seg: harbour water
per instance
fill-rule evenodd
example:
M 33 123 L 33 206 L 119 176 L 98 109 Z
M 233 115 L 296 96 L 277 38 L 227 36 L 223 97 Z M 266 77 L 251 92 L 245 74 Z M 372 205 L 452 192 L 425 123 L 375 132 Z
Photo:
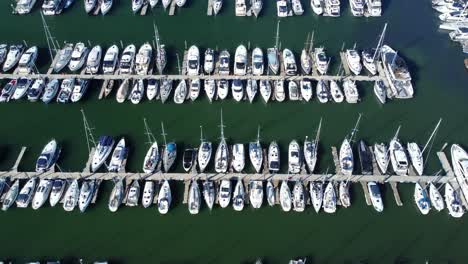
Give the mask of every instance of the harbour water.
M 315 45 L 326 47 L 328 54 L 333 55 L 332 66 L 336 73 L 341 46 L 350 47 L 356 42 L 358 48 L 374 46 L 385 22 L 389 25 L 386 41 L 406 59 L 412 72 L 416 98 L 409 100 L 396 100 L 381 106 L 374 97 L 370 84 L 357 86 L 363 99 L 358 105 L 283 102 L 265 105 L 257 98 L 254 104 L 236 103 L 232 100 L 210 104 L 206 98 L 181 105 L 142 101 L 139 105 L 117 104 L 114 98 L 99 101 L 96 82 L 81 103 L 64 105 L 21 102 L 12 102 L 0 105 L 2 124 L 0 132 L 0 168 L 5 170 L 12 166 L 21 146 L 29 148 L 18 170 L 32 170 L 38 154 L 45 143 L 53 136 L 63 147 L 59 165 L 63 171 L 77 171 L 82 169 L 87 158 L 87 150 L 80 110 L 84 109 L 96 135 L 125 136 L 131 147 L 126 171 L 139 171 L 147 148 L 143 122 L 145 117 L 160 142 L 160 121 L 164 122 L 168 139 L 175 139 L 181 150 L 185 146 L 197 146 L 199 142 L 199 126 L 203 124 L 205 137 L 214 142 L 219 140 L 219 109 L 223 109 L 226 135 L 229 143 L 248 142 L 256 138 L 257 125 L 261 126 L 261 138 L 264 146 L 274 139 L 280 144 L 282 157 L 286 157 L 287 144 L 293 139 L 303 140 L 306 135 L 313 137 L 320 118 L 324 118 L 318 172 L 334 168 L 330 147 L 339 145 L 354 124 L 359 113 L 364 114 L 357 136 L 369 142 L 389 141 L 398 125 L 402 125 L 399 139 L 424 144 L 438 119 L 444 118 L 425 169 L 432 174 L 441 169 L 435 154 L 446 142 L 468 145 L 465 103 L 468 93 L 465 89 L 468 79 L 459 47 L 449 41 L 447 35 L 436 30 L 436 17 L 428 1 L 385 1 L 382 18 L 352 18 L 345 0 L 341 18 L 316 17 L 304 1 L 305 12 L 303 17 L 286 18 L 280 22 L 281 46 L 293 49 L 298 57 L 308 33 L 315 30 Z M 468 256 L 465 249 L 468 231 L 463 219 L 453 219 L 445 212 L 420 216 L 413 201 L 413 185 L 399 185 L 404 207 L 396 207 L 389 185 L 384 188 L 385 211 L 380 215 L 366 205 L 362 189 L 357 185 L 353 187 L 351 208 L 338 210 L 335 215 L 315 214 L 310 207 L 305 213 L 282 213 L 279 207 L 235 212 L 231 208 L 208 211 L 205 207 L 198 216 L 190 216 L 182 202 L 183 185 L 174 188 L 174 206 L 167 216 L 160 216 L 155 208 L 122 208 L 114 215 L 106 208 L 111 185 L 106 183 L 101 188 L 98 200 L 85 214 L 64 212 L 61 208 L 23 209 L 12 208 L 1 216 L 0 257 L 21 260 L 46 259 L 110 259 L 120 263 L 252 263 L 258 257 L 263 257 L 266 263 L 285 263 L 292 257 L 305 256 L 313 263 L 425 263 L 465 263 Z M 89 41 L 106 47 L 119 42 L 141 44 L 152 39 L 152 22 L 157 22 L 162 40 L 168 47 L 170 72 L 177 72 L 176 53 L 182 56 L 185 44 L 222 49 L 227 48 L 233 53 L 238 43 L 265 48 L 272 46 L 277 21 L 274 3 L 265 3 L 260 19 L 234 17 L 234 3 L 226 3 L 219 17 L 206 17 L 206 1 L 190 1 L 171 18 L 159 8 L 145 17 L 131 15 L 131 1 L 117 1 L 107 16 L 88 17 L 80 0 L 71 9 L 60 16 L 47 19 L 51 32 L 59 42 Z M 44 73 L 50 62 L 37 4 L 32 14 L 23 17 L 11 15 L 10 1 L 0 1 L 0 42 L 14 43 L 22 40 L 41 47 L 38 67 Z M 176 171 L 182 171 L 182 164 L 178 161 Z M 286 169 L 286 159 L 281 166 Z

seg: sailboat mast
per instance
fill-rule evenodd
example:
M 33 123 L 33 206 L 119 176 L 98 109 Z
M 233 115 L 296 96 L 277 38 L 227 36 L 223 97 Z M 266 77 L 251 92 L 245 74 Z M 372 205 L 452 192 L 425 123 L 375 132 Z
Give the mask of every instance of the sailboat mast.
M 387 25 L 387 23 L 385 23 L 384 27 L 381 34 L 376 48 L 373 56 L 373 62 L 377 56 L 377 54 L 380 54 L 380 47 L 382 46 L 384 39 L 386 31 Z
M 322 119 L 321 117 L 319 124 L 316 135 L 315 144 L 317 145 L 319 141 L 320 134 L 322 121 Z
M 399 125 L 395 134 L 393 138 L 393 139 L 397 139 L 398 137 L 401 126 L 402 125 Z
M 352 142 L 358 127 L 362 114 L 359 114 L 359 116 L 354 128 L 353 129 L 351 133 L 351 135 L 349 139 L 350 142 Z
M 153 25 L 155 37 L 156 46 L 158 53 L 160 49 L 160 42 L 158 30 L 154 22 L 153 21 Z
M 258 125 L 257 139 L 257 142 L 261 141 L 260 140 L 260 125 Z
M 313 46 L 314 36 L 314 32 L 313 30 L 310 41 L 309 53 L 312 52 Z
M 53 57 L 51 44 L 55 47 L 54 41 L 49 38 L 49 34 L 48 27 L 42 12 L 40 12 L 42 22 L 44 31 L 46 38 L 47 43 L 49 52 L 51 59 L 52 62 L 54 59 Z
M 148 139 L 148 143 L 151 144 L 151 143 L 156 141 L 154 136 L 149 128 L 148 124 L 147 126 L 146 118 L 143 119 L 145 128 L 145 134 L 147 135 Z
M 163 122 L 161 122 L 162 132 L 161 136 L 162 134 L 163 138 L 165 147 L 166 145 L 167 147 L 166 134 L 164 128 L 164 126 Z
M 221 140 L 225 140 L 224 135 L 224 130 L 223 117 L 223 113 L 221 108 L 221 121 L 220 125 L 221 135 Z
M 91 128 L 88 122 L 85 114 L 83 109 L 81 109 L 81 110 L 85 132 L 86 141 L 87 141 L 88 152 L 91 152 L 91 145 L 92 143 L 93 147 L 96 147 L 96 143 L 94 139 L 94 137 L 92 133 L 93 128 Z
M 276 35 L 275 40 L 275 44 L 274 48 L 278 50 L 279 34 L 279 26 L 280 20 L 278 20 L 277 24 Z
M 423 154 L 424 152 L 433 138 L 435 136 L 442 121 L 442 118 L 440 118 L 436 126 L 431 134 L 424 147 L 422 151 Z
M 203 133 L 203 126 L 200 126 L 200 141 L 203 142 L 204 142 Z

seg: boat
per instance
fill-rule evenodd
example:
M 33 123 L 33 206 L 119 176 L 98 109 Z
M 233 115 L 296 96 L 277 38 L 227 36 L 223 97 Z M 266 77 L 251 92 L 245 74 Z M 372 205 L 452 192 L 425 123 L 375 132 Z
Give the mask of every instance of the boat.
M 285 101 L 286 95 L 284 87 L 284 81 L 285 80 L 281 79 L 279 80 L 274 81 L 274 85 L 275 87 L 274 92 L 274 96 L 276 100 L 276 101 L 281 102 Z
M 310 0 L 311 7 L 314 13 L 318 15 L 322 15 L 324 10 L 323 9 L 323 4 L 324 6 L 323 0 Z
M 255 181 L 251 181 L 249 187 L 249 199 L 250 203 L 254 209 L 258 209 L 262 206 L 263 200 L 263 181 L 257 180 Z
M 318 80 L 316 88 L 316 93 L 320 103 L 327 103 L 329 99 L 329 94 L 328 87 L 324 80 Z
M 402 176 L 407 175 L 408 171 L 408 159 L 405 152 L 404 148 L 398 140 L 398 139 L 394 138 L 390 143 L 389 150 L 390 154 L 390 158 L 393 170 L 397 175 Z
M 343 102 L 344 98 L 344 95 L 340 88 L 338 84 L 335 80 L 330 80 L 330 93 L 332 98 L 335 103 L 339 103 Z
M 348 181 L 341 181 L 339 185 L 339 194 L 340 202 L 343 207 L 348 208 L 351 204 L 350 195 L 349 191 L 350 185 Z
M 343 82 L 343 89 L 346 101 L 346 102 L 351 103 L 357 103 L 359 100 L 359 93 L 356 84 L 355 80 L 349 79 L 345 79 Z
M 249 154 L 250 160 L 256 172 L 256 173 L 260 173 L 262 168 L 263 162 L 263 153 L 262 147 L 260 143 L 260 127 L 258 127 L 257 140 L 249 143 Z
M 198 97 L 200 93 L 201 89 L 200 79 L 192 79 L 190 82 L 189 92 L 189 96 L 192 101 L 195 101 Z
M 221 139 L 216 151 L 215 156 L 215 171 L 218 173 L 226 173 L 228 168 L 229 154 L 228 148 L 225 137 L 224 136 L 224 128 L 222 114 L 222 110 L 221 113 L 221 121 L 220 125 Z
M 109 48 L 108 48 L 104 56 L 103 63 L 103 73 L 106 74 L 113 74 L 117 66 L 117 65 L 119 58 L 119 49 L 117 45 L 113 45 Z
M 222 180 L 219 189 L 218 197 L 219 203 L 221 208 L 225 208 L 229 205 L 231 198 L 231 182 L 228 180 Z
M 133 87 L 130 93 L 129 98 L 132 104 L 138 104 L 143 99 L 144 95 L 144 84 L 143 79 L 139 79 L 134 81 Z
M 45 0 L 42 6 L 42 13 L 47 16 L 61 14 L 64 8 L 65 2 L 65 0 Z
M 4 201 L 3 199 L 2 210 L 4 211 L 8 210 L 15 202 L 17 198 L 19 191 L 19 180 L 15 180 L 13 184 L 12 184 L 10 188 L 5 194 Z
M 7 72 L 13 68 L 17 64 L 20 59 L 20 58 L 24 51 L 24 47 L 21 43 L 16 45 L 11 45 L 7 54 L 2 68 L 3 72 Z
M 58 56 L 58 60 L 56 62 L 53 67 L 53 71 L 56 73 L 60 72 L 63 68 L 68 65 L 71 59 L 74 47 L 72 43 L 66 43 L 64 47 L 60 50 L 57 56 Z
M 113 4 L 113 0 L 104 0 L 101 2 L 100 9 L 102 15 L 106 15 L 110 10 Z
M 29 74 L 33 71 L 35 66 L 36 66 L 36 62 L 38 55 L 38 50 L 37 46 L 33 46 L 28 49 L 22 54 L 18 63 L 17 72 L 19 74 Z
M 383 45 L 381 48 L 381 56 L 385 75 L 388 81 L 390 88 L 394 94 L 396 99 L 405 99 L 412 98 L 414 93 L 412 84 L 411 83 L 411 76 L 405 61 L 402 57 L 397 54 L 397 52 L 387 45 Z
M 158 200 L 158 210 L 160 214 L 167 214 L 170 208 L 170 207 L 172 200 L 172 196 L 169 182 L 168 180 L 164 180 L 159 192 L 157 202 Z
M 420 176 L 423 174 L 423 167 L 424 165 L 422 153 L 417 143 L 412 142 L 407 144 L 407 149 L 411 162 L 416 173 Z
M 213 182 L 211 181 L 206 180 L 203 184 L 203 196 L 206 204 L 211 211 L 212 209 L 214 204 L 215 198 L 215 187 Z
M 8 50 L 8 46 L 5 44 L 0 44 L 0 65 L 4 62 L 7 56 Z
M 283 180 L 281 184 L 279 196 L 280 202 L 281 207 L 284 212 L 288 212 L 291 210 L 292 204 L 292 199 L 290 189 L 288 185 L 288 182 Z
M 109 199 L 108 206 L 109 210 L 112 212 L 116 212 L 122 203 L 124 196 L 124 184 L 122 179 L 117 179 L 119 180 L 116 180 Z
M 156 64 L 159 74 L 162 74 L 166 66 L 167 62 L 166 54 L 165 45 L 160 43 L 160 39 L 158 31 L 154 23 L 153 25 L 155 34 L 156 48 Z M 164 5 L 164 0 L 163 3 Z
M 300 93 L 303 99 L 307 102 L 309 102 L 311 99 L 313 94 L 312 85 L 311 81 L 308 79 L 304 79 L 300 81 Z
M 233 200 L 233 207 L 235 211 L 242 211 L 244 207 L 245 192 L 243 183 L 241 179 L 238 179 L 236 185 L 234 189 L 232 200 Z
M 232 149 L 233 157 L 231 163 L 232 167 L 234 170 L 236 172 L 241 173 L 245 166 L 245 154 L 244 145 L 242 144 L 234 144 Z
M 275 188 L 271 180 L 268 180 L 267 182 L 266 191 L 266 195 L 267 201 L 269 205 L 270 206 L 274 206 L 276 201 L 276 195 Z
M 49 196 L 50 192 L 51 192 L 52 180 L 45 179 L 41 179 L 39 182 L 37 189 L 32 200 L 32 208 L 35 210 L 39 209 L 45 202 Z
M 267 50 L 267 54 L 268 66 L 271 72 L 276 75 L 279 71 L 279 54 L 278 50 L 279 32 L 279 21 L 278 19 L 277 26 L 275 41 L 275 46 L 272 48 L 268 48 Z
M 459 11 L 455 11 L 447 13 L 440 14 L 439 17 L 440 20 L 446 22 L 463 22 L 468 17 L 468 13 L 463 10 Z
M 310 74 L 312 68 L 312 64 L 311 59 L 309 55 L 307 50 L 305 49 L 303 49 L 301 53 L 301 68 L 304 74 L 306 74 L 306 75 Z
M 177 0 L 176 3 L 177 6 L 180 7 L 184 6 L 187 0 Z
M 347 137 L 345 138 L 342 143 L 340 149 L 339 158 L 341 171 L 343 175 L 347 176 L 351 176 L 354 168 L 354 164 L 353 153 L 350 142 Z
M 55 179 L 52 184 L 51 189 L 49 200 L 50 206 L 53 207 L 57 204 L 58 204 L 62 197 L 65 191 L 66 187 L 66 181 L 62 179 Z
M 222 7 L 223 0 L 213 0 L 213 11 L 215 15 L 216 16 L 220 11 Z
M 376 75 L 377 73 L 377 67 L 374 58 L 376 56 L 376 52 L 378 52 L 374 49 L 369 49 L 371 50 L 363 50 L 361 53 L 362 57 L 362 61 L 364 66 L 371 75 Z
M 71 98 L 71 102 L 76 102 L 80 101 L 86 92 L 88 88 L 90 80 L 86 79 L 76 79 L 76 80 L 72 93 Z
M 386 88 L 383 81 L 379 80 L 374 82 L 374 93 L 379 101 L 380 103 L 385 104 L 387 95 L 386 94 Z
M 105 85 L 104 90 L 104 98 L 107 98 L 110 93 L 112 90 L 114 86 L 116 80 L 109 80 L 102 85 Z
M 246 75 L 247 69 L 247 50 L 245 46 L 243 45 L 239 45 L 236 50 L 235 54 L 234 67 L 234 75 Z
M 36 2 L 36 0 L 19 0 L 16 5 L 15 10 L 18 13 L 16 14 L 22 15 L 29 14 L 34 6 L 34 5 Z
M 246 89 L 247 97 L 250 103 L 252 103 L 257 93 L 258 88 L 257 81 L 252 79 L 248 79 Z
M 449 33 L 449 36 L 452 41 L 467 41 L 468 39 L 468 27 L 459 27 L 459 28 Z
M 158 94 L 159 88 L 159 82 L 155 79 L 150 79 L 149 78 L 147 87 L 146 92 L 146 94 L 149 101 L 153 100 L 156 96 Z
M 194 163 L 195 155 L 196 157 L 196 152 L 194 149 L 190 148 L 186 149 L 185 148 L 183 155 L 183 167 L 186 172 L 189 172 L 191 169 Z
M 152 143 L 145 156 L 143 164 L 143 171 L 146 173 L 151 173 L 155 172 L 157 164 L 158 164 L 160 157 L 158 146 L 157 142 L 156 141 Z
M 445 208 L 444 200 L 437 187 L 431 182 L 429 184 L 429 193 L 430 201 L 432 205 L 436 210 L 440 212 L 441 211 Z
M 201 206 L 201 195 L 200 191 L 199 186 L 196 180 L 192 180 L 192 181 L 189 188 L 188 203 L 188 207 L 190 214 L 198 214 L 200 210 Z
M 203 62 L 204 71 L 206 74 L 210 74 L 213 73 L 214 69 L 215 57 L 214 50 L 210 48 L 209 48 L 205 50 L 204 57 L 204 64 Z
M 314 57 L 315 55 L 315 60 L 316 67 L 318 72 L 323 75 L 327 73 L 329 64 L 329 59 L 326 54 L 324 48 L 315 48 Z
M 60 148 L 58 148 L 57 143 L 55 139 L 52 139 L 52 140 L 48 142 L 42 150 L 41 153 L 38 158 L 36 164 L 36 172 L 41 173 L 47 172 L 50 169 L 54 166 L 59 157 L 60 153 Z
M 58 79 L 54 79 L 50 81 L 47 84 L 41 99 L 43 102 L 47 104 L 53 100 L 57 94 L 59 89 L 60 84 Z
M 263 75 L 264 71 L 264 61 L 263 52 L 261 48 L 257 47 L 252 51 L 252 74 L 258 76 Z M 255 0 L 253 1 L 259 2 L 263 1 L 261 0 Z
M 459 195 L 455 189 L 453 188 L 451 184 L 447 182 L 445 185 L 445 201 L 447 205 L 447 209 L 448 209 L 450 215 L 455 218 L 459 218 L 463 216 L 464 212 L 462 205 Z
M 45 87 L 45 80 L 43 79 L 36 79 L 30 88 L 27 92 L 27 97 L 29 101 L 34 102 L 38 101 Z
M 177 104 L 181 104 L 184 102 L 188 95 L 188 90 L 187 85 L 185 80 L 181 80 L 177 86 L 174 93 L 174 102 Z
M 358 17 L 362 17 L 364 14 L 364 4 L 363 0 L 349 0 L 350 6 L 350 8 L 352 15 Z
M 367 10 L 370 16 L 375 17 L 381 16 L 382 12 L 382 4 L 381 0 L 366 0 Z
M 304 187 L 302 183 L 303 182 L 297 181 L 294 186 L 293 191 L 293 210 L 296 212 L 303 212 L 305 209 L 305 199 Z
M 106 160 L 110 154 L 113 148 L 115 142 L 113 138 L 110 136 L 100 136 L 98 142 L 98 144 L 93 155 L 91 166 L 91 172 L 96 172 L 102 165 Z
M 204 82 L 204 89 L 208 99 L 210 103 L 213 101 L 216 91 L 216 85 L 215 80 L 211 79 L 205 79 Z
M 144 208 L 147 208 L 153 204 L 154 196 L 154 182 L 150 180 L 146 180 L 145 183 L 143 191 L 142 200 L 142 204 Z
M 381 144 L 376 143 L 373 148 L 376 161 L 377 164 L 379 169 L 382 174 L 386 174 L 389 163 L 389 152 L 387 146 L 383 143 L 379 143 Z
M 340 0 L 325 0 L 325 2 L 324 15 L 332 17 L 339 17 L 340 15 Z
M 277 145 L 276 141 L 274 141 L 270 143 L 268 150 L 268 168 L 271 173 L 274 173 L 279 172 L 280 168 L 280 153 L 278 143 Z
M 243 80 L 236 79 L 232 81 L 231 87 L 232 93 L 232 97 L 238 102 L 242 101 L 244 98 L 244 85 L 242 81 Z
M 260 80 L 260 93 L 264 102 L 266 103 L 270 100 L 272 93 L 272 91 L 270 83 L 268 80 Z
M 319 212 L 321 207 L 322 207 L 324 193 L 323 186 L 323 182 L 315 181 L 311 181 L 310 184 L 310 188 L 311 202 L 317 214 Z
M 466 151 L 459 145 L 457 144 L 453 144 L 451 148 L 451 157 L 453 170 L 455 174 L 458 183 L 462 192 L 463 197 L 468 197 L 468 155 Z
M 1 92 L 0 97 L 0 102 L 9 102 L 10 99 L 13 95 L 15 91 L 17 85 L 17 81 L 16 79 L 12 79 L 5 85 Z
M 93 47 L 89 53 L 86 64 L 86 71 L 91 74 L 96 74 L 99 70 L 101 64 L 102 54 L 102 49 L 100 45 L 97 45 Z
M 119 63 L 119 70 L 120 74 L 132 74 L 133 72 L 136 49 L 135 45 L 131 44 L 126 47 L 123 52 Z
M 142 7 L 146 2 L 147 1 L 141 0 L 132 0 L 132 12 L 135 14 L 140 11 L 140 10 Z M 167 8 L 166 6 L 165 8 Z M 164 4 L 164 1 L 163 2 Z
M 201 139 L 200 137 L 201 142 L 199 147 L 198 150 L 198 156 L 197 163 L 199 167 L 200 172 L 203 173 L 209 163 L 211 159 L 212 151 L 212 144 L 210 141 L 206 141 L 203 137 L 203 132 L 202 127 L 200 127 L 201 133 Z
M 416 204 L 419 210 L 423 215 L 427 215 L 429 212 L 431 208 L 430 201 L 427 194 L 426 190 L 418 183 L 415 183 L 414 198 Z
M 383 201 L 381 195 L 380 189 L 377 183 L 375 182 L 368 182 L 367 185 L 368 191 L 370 195 L 372 205 L 374 209 L 378 212 L 382 212 L 384 208 Z
M 292 51 L 288 49 L 284 49 L 282 54 L 283 58 L 283 65 L 287 76 L 288 75 L 296 75 L 297 73 L 297 67 L 293 52 Z
M 169 6 L 172 1 L 170 0 L 162 0 L 163 8 L 166 10 Z
M 97 1 L 98 0 L 85 0 L 84 3 L 86 13 L 91 13 L 94 9 L 96 5 Z
M 150 44 L 148 43 L 144 43 L 140 48 L 136 56 L 135 63 L 135 70 L 138 76 L 139 75 L 144 75 L 148 74 L 149 67 L 151 63 L 152 55 L 152 48 Z
M 346 61 L 348 64 L 349 68 L 353 74 L 358 75 L 359 75 L 362 69 L 361 59 L 358 53 L 355 49 L 347 49 L 346 52 Z
M 170 95 L 172 90 L 173 80 L 171 79 L 162 79 L 160 87 L 160 96 L 162 103 L 166 103 L 165 102 L 168 98 Z
M 91 202 L 94 196 L 94 194 L 97 190 L 95 189 L 97 188 L 95 180 L 91 179 L 91 180 L 84 180 L 80 189 L 78 201 L 79 210 L 83 213 L 87 208 Z
M 177 153 L 177 146 L 175 142 L 170 142 L 166 144 L 165 145 L 165 146 L 163 154 L 163 164 L 164 172 L 169 172 L 175 161 Z
M 306 137 L 304 143 L 304 159 L 310 174 L 314 172 L 317 161 L 318 144 L 318 140 L 317 139 L 310 141 L 306 135 Z
M 73 211 L 77 204 L 79 200 L 79 196 L 80 192 L 79 184 L 77 179 L 74 179 L 67 189 L 64 196 L 63 207 L 64 210 L 68 212 Z
M 298 86 L 296 82 L 292 80 L 288 82 L 288 88 L 289 96 L 289 100 L 294 101 L 296 101 L 300 99 L 301 97 L 300 91 Z
M 80 42 L 75 45 L 75 46 L 72 53 L 70 61 L 68 65 L 69 70 L 73 72 L 78 71 L 84 65 L 86 58 L 88 54 L 88 49 L 85 45 L 84 43 Z
M 291 0 L 291 4 L 294 15 L 299 16 L 301 16 L 304 12 L 304 10 L 300 1 L 301 0 Z
M 126 205 L 131 207 L 138 206 L 140 194 L 140 188 L 139 181 L 137 180 L 133 180 L 133 181 L 129 188 L 127 196 Z
M 117 144 L 112 154 L 110 162 L 108 166 L 109 173 L 110 172 L 121 172 L 125 167 L 126 160 L 128 152 L 128 148 L 125 141 L 124 137 L 122 137 Z
M 65 1 L 64 8 L 64 9 L 68 9 L 73 4 L 75 0 L 63 0 Z
M 290 142 L 288 149 L 288 173 L 295 174 L 301 173 L 300 172 L 302 163 L 302 159 L 301 155 L 300 146 L 297 142 L 298 141 L 294 140 Z
M 277 12 L 277 16 L 281 18 L 283 17 L 287 17 L 289 12 L 288 5 L 287 1 L 285 0 L 277 0 L 276 3 Z
M 130 80 L 128 79 L 124 79 L 120 85 L 117 91 L 116 95 L 116 99 L 118 103 L 122 103 L 127 99 L 130 85 Z
M 246 0 L 235 0 L 235 15 L 238 16 L 246 16 L 247 12 Z
M 226 50 L 222 50 L 219 57 L 219 64 L 218 73 L 222 75 L 226 75 L 230 74 L 230 55 L 228 51 Z
M 358 144 L 358 151 L 360 163 L 360 166 L 362 175 L 373 175 L 372 154 L 371 150 L 370 149 L 367 145 L 364 140 L 360 140 Z
M 222 79 L 217 82 L 217 93 L 218 97 L 220 100 L 224 100 L 228 96 L 229 92 L 229 81 L 225 79 Z
M 194 45 L 192 45 L 189 49 L 187 55 L 187 74 L 193 76 L 198 75 L 200 71 L 200 53 L 198 47 Z

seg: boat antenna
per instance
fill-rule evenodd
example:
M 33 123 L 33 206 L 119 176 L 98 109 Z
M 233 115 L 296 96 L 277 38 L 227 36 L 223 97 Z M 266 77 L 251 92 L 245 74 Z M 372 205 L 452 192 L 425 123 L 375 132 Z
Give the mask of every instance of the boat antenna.
M 358 127 L 362 114 L 360 113 L 357 121 L 354 128 L 353 129 L 350 136 L 349 141 L 352 142 L 357 131 Z
M 143 118 L 145 129 L 145 134 L 146 134 L 148 138 L 148 142 L 146 143 L 151 144 L 153 144 L 151 143 L 156 141 L 156 140 L 147 123 L 146 118 Z
M 83 120 L 83 123 L 85 131 L 85 135 L 88 149 L 88 152 L 91 152 L 91 143 L 93 147 L 96 147 L 96 144 L 92 131 L 95 128 L 91 128 L 87 120 L 85 113 L 83 109 L 79 110 L 81 111 Z
M 203 142 L 204 142 L 203 133 L 203 127 L 204 126 L 200 125 L 200 141 Z
M 322 122 L 322 118 L 321 116 L 320 120 L 316 135 L 315 143 L 316 145 L 316 147 L 319 141 L 321 128 Z
M 383 44 L 386 31 L 387 25 L 387 23 L 385 23 L 384 27 L 381 34 L 376 48 L 374 53 L 372 61 L 375 61 L 375 58 L 379 56 L 380 54 L 380 49 Z
M 224 127 L 225 127 L 223 123 L 223 112 L 221 108 L 221 118 L 220 122 L 221 120 L 220 126 L 221 136 L 221 140 L 225 140 L 224 133 Z
M 53 50 L 55 53 L 57 50 L 57 48 L 52 35 L 50 31 L 46 21 L 42 12 L 40 12 L 42 23 L 44 30 L 48 47 L 49 52 L 52 62 L 54 59 L 53 54 Z
M 163 122 L 161 122 L 162 131 L 161 136 L 162 134 L 163 138 L 165 146 L 167 145 L 166 136 L 167 134 L 165 133 L 164 126 Z

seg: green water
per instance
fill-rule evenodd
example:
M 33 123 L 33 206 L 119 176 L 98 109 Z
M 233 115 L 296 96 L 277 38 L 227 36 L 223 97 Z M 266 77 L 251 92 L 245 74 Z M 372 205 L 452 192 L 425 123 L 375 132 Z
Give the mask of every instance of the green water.
M 437 31 L 437 18 L 426 0 L 405 1 L 387 0 L 384 4 L 384 15 L 380 18 L 352 18 L 346 1 L 342 18 L 319 18 L 313 15 L 307 1 L 305 16 L 282 20 L 280 34 L 282 46 L 292 48 L 298 54 L 309 32 L 315 31 L 315 44 L 326 47 L 329 54 L 333 55 L 332 66 L 336 72 L 338 65 L 338 53 L 344 42 L 347 48 L 357 42 L 358 47 L 374 46 L 384 23 L 389 22 L 387 42 L 405 57 L 411 68 L 415 89 L 415 99 L 391 102 L 383 107 L 378 104 L 369 85 L 357 84 L 363 99 L 358 105 L 319 104 L 315 98 L 310 104 L 289 102 L 264 105 L 257 99 L 255 104 L 235 103 L 231 100 L 209 104 L 206 98 L 182 105 L 143 102 L 138 105 L 118 104 L 112 99 L 97 101 L 98 91 L 96 82 L 82 103 L 65 105 L 15 102 L 0 105 L 2 124 L 0 131 L 0 169 L 5 170 L 11 167 L 22 145 L 29 147 L 19 170 L 32 170 L 38 153 L 49 138 L 54 137 L 64 146 L 59 166 L 66 171 L 81 171 L 87 158 L 87 150 L 81 118 L 80 109 L 84 109 L 96 135 L 107 134 L 126 137 L 131 147 L 127 171 L 139 171 L 147 148 L 142 118 L 146 118 L 160 141 L 160 122 L 164 121 L 168 138 L 176 140 L 179 146 L 196 146 L 199 141 L 199 126 L 204 125 L 205 137 L 214 142 L 218 140 L 219 111 L 223 109 L 229 143 L 247 142 L 255 138 L 257 125 L 262 126 L 261 137 L 264 145 L 276 139 L 282 148 L 283 156 L 290 140 L 313 136 L 320 117 L 324 118 L 321 137 L 319 171 L 332 170 L 330 146 L 339 144 L 354 124 L 359 113 L 364 113 L 358 136 L 369 142 L 388 141 L 401 123 L 400 139 L 405 142 L 412 139 L 423 145 L 438 118 L 444 119 L 433 148 L 438 151 L 445 142 L 467 144 L 466 86 L 468 79 L 459 47 L 449 41 L 446 34 Z M 198 216 L 190 216 L 181 202 L 183 187 L 173 185 L 175 199 L 173 208 L 167 216 L 160 216 L 156 209 L 122 208 L 114 215 L 107 210 L 107 202 L 111 184 L 105 184 L 102 189 L 97 203 L 85 213 L 66 213 L 60 208 L 44 208 L 38 211 L 13 208 L 0 216 L 0 257 L 24 260 L 61 258 L 72 261 L 81 256 L 86 260 L 110 259 L 118 263 L 251 263 L 260 256 L 268 263 L 286 263 L 291 257 L 306 256 L 311 263 L 422 263 L 466 263 L 468 256 L 465 246 L 468 242 L 468 227 L 460 220 L 451 219 L 445 212 L 421 216 L 412 202 L 412 185 L 400 186 L 404 207 L 396 207 L 390 187 L 384 188 L 385 208 L 384 214 L 378 214 L 365 204 L 362 188 L 356 184 L 353 188 L 353 206 L 333 215 L 315 214 L 310 207 L 305 213 L 284 213 L 278 208 L 263 208 L 257 211 L 246 208 L 242 213 L 217 208 L 210 213 L 205 208 Z M 145 17 L 131 15 L 130 1 L 116 1 L 108 17 L 87 17 L 81 0 L 59 17 L 46 18 L 51 30 L 58 41 L 88 41 L 106 46 L 119 42 L 141 44 L 152 39 L 152 21 L 156 21 L 163 41 L 168 47 L 170 72 L 176 72 L 175 53 L 183 54 L 184 45 L 196 44 L 201 48 L 228 48 L 233 52 L 239 43 L 266 48 L 272 46 L 276 23 L 275 4 L 266 3 L 260 19 L 234 17 L 234 1 L 226 1 L 220 16 L 212 18 L 206 16 L 206 1 L 188 1 L 186 8 L 173 17 L 167 16 L 159 9 Z M 22 17 L 10 15 L 10 1 L 0 1 L 0 42 L 14 43 L 22 40 L 42 47 L 38 67 L 44 72 L 50 64 L 38 9 L 28 16 Z M 441 168 L 432 150 L 426 169 L 428 173 L 434 173 Z M 179 161 L 176 170 L 183 170 Z

